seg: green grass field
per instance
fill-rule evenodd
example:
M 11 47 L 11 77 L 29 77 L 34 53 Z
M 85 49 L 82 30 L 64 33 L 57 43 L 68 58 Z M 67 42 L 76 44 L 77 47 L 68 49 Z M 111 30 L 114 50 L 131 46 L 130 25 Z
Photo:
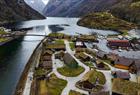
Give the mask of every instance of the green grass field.
M 57 69 L 59 73 L 65 76 L 70 77 L 75 77 L 82 73 L 82 71 L 83 73 L 85 69 L 83 67 L 79 66 L 77 67 L 79 68 L 71 68 L 67 66 L 65 66 Z
M 74 50 L 75 48 L 75 43 L 74 42 L 70 42 L 70 46 L 71 50 Z

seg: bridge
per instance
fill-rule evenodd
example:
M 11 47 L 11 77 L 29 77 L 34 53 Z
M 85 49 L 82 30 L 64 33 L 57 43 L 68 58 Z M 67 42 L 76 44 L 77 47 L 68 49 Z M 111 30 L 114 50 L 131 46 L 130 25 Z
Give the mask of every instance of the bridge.
M 18 35 L 15 34 L 14 35 L 10 35 L 6 36 L 9 37 L 22 36 L 37 36 L 48 37 L 47 35 L 37 34 L 16 34 Z
M 18 35 L 21 36 L 42 36 L 46 37 L 48 35 L 36 34 L 24 34 L 22 35 Z

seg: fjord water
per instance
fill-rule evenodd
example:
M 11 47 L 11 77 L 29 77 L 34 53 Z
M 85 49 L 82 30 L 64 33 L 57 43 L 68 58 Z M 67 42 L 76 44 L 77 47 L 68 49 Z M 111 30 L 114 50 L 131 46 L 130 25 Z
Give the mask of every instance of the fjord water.
M 37 45 L 40 41 L 41 39 L 42 41 L 43 37 L 33 37 L 29 36 L 18 40 L 16 40 L 4 46 L 0 46 L 0 95 L 12 95 L 14 92 L 19 79 L 26 64 Z M 44 31 L 40 32 L 40 33 L 44 33 L 42 32 Z M 36 30 L 39 30 L 39 26 L 38 29 Z M 32 33 L 32 31 L 29 32 Z M 34 30 L 35 32 L 35 29 Z
M 14 92 L 19 79 L 26 64 L 37 45 L 43 38 L 44 37 L 38 36 L 25 36 L 24 38 L 16 41 L 14 41 L 4 46 L 1 46 L 0 49 L 0 95 L 12 95 Z M 21 22 L 19 23 L 15 26 L 13 27 L 20 28 L 28 28 L 33 27 L 33 29 L 27 32 L 30 34 L 42 34 L 46 35 L 51 32 L 54 32 L 48 27 L 52 25 L 57 25 L 63 28 L 64 30 L 59 31 L 70 35 L 74 35 L 80 33 L 85 34 L 89 34 L 91 31 L 94 32 L 100 33 L 104 35 L 117 33 L 112 31 L 105 32 L 107 31 L 97 30 L 93 30 L 86 28 L 75 25 L 78 20 L 78 18 L 58 18 L 48 17 L 47 19 L 43 20 L 37 20 Z

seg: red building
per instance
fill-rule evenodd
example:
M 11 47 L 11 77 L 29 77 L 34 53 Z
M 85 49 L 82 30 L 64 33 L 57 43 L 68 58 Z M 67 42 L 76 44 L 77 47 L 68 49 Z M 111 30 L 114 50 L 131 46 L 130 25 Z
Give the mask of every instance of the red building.
M 108 40 L 107 46 L 109 46 L 111 48 L 120 48 L 118 47 L 125 48 L 131 48 L 131 43 L 127 40 Z

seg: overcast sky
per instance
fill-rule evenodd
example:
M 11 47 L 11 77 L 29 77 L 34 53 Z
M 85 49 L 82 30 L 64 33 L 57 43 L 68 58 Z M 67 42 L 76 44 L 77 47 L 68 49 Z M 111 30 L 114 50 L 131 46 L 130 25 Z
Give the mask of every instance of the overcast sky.
M 49 0 L 41 0 L 46 4 L 47 4 Z

